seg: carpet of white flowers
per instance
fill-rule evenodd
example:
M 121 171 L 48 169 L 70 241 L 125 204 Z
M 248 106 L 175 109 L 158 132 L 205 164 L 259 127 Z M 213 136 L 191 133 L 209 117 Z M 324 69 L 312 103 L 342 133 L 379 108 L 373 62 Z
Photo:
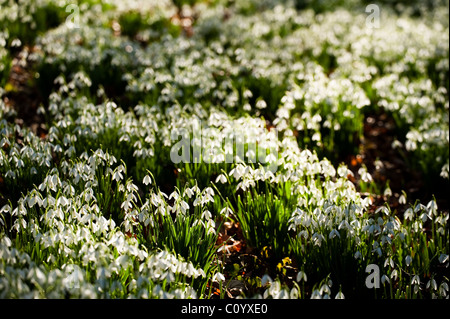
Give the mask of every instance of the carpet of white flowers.
M 77 0 L 0 0 L 0 298 L 449 298 L 449 207 L 442 208 L 433 195 L 420 202 L 403 191 L 394 208 L 389 204 L 390 184 L 376 185 L 363 160 L 353 172 L 344 159 L 357 154 L 364 136 L 364 123 L 369 115 L 383 113 L 396 126 L 392 148 L 402 155 L 407 167 L 424 175 L 424 185 L 449 185 L 449 34 L 448 1 L 402 3 L 380 2 L 380 26 L 367 25 L 366 1 L 335 1 L 329 6 L 320 1 L 244 0 L 154 0 Z M 209 150 L 198 160 L 174 161 L 172 151 L 186 131 L 192 138 L 187 149 Z M 37 94 L 19 103 L 16 96 L 25 96 L 11 79 L 21 70 L 29 75 L 21 84 Z M 251 161 L 255 144 L 267 154 Z M 231 137 L 235 144 L 222 143 Z

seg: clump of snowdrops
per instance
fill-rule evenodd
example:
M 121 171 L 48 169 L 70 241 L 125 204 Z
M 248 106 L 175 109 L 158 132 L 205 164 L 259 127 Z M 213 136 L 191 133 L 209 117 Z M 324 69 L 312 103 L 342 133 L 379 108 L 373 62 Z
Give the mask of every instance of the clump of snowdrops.
M 213 284 L 227 285 L 227 266 L 223 258 L 227 243 L 218 240 L 225 223 L 239 225 L 243 241 L 251 253 L 262 251 L 269 267 L 254 280 L 244 279 L 249 287 L 240 297 L 281 298 L 448 298 L 449 232 L 447 211 L 440 211 L 434 198 L 425 203 L 402 197 L 407 207 L 399 212 L 386 204 L 375 207 L 369 193 L 360 193 L 351 181 L 352 172 L 338 158 L 356 152 L 362 135 L 364 117 L 373 112 L 388 112 L 398 127 L 396 146 L 405 150 L 410 165 L 433 177 L 448 179 L 448 23 L 438 7 L 433 14 L 411 17 L 407 12 L 398 15 L 385 6 L 386 20 L 379 29 L 364 29 L 365 15 L 344 7 L 335 11 L 321 10 L 316 3 L 302 11 L 296 3 L 245 0 L 225 8 L 223 2 L 135 1 L 125 8 L 120 1 L 76 1 L 80 9 L 79 29 L 66 24 L 64 3 L 43 1 L 2 1 L 0 40 L 0 294 L 1 298 L 210 298 Z M 37 49 L 28 57 L 35 67 L 35 84 L 45 101 L 38 111 L 48 128 L 46 136 L 37 136 L 28 128 L 16 124 L 17 114 L 3 99 L 10 89 L 7 83 L 13 50 L 30 43 Z M 193 141 L 189 146 L 211 151 L 212 157 L 203 156 L 199 162 L 172 162 L 171 151 L 185 131 Z M 380 288 L 370 290 L 366 285 L 368 264 L 380 267 Z M 252 144 L 266 151 L 264 159 L 270 166 L 248 159 L 255 155 Z M 224 141 L 231 137 L 242 146 L 245 153 L 236 155 L 237 144 L 230 148 Z M 371 184 L 370 174 L 362 169 L 363 183 Z M 203 134 L 196 140 L 195 123 L 200 123 Z

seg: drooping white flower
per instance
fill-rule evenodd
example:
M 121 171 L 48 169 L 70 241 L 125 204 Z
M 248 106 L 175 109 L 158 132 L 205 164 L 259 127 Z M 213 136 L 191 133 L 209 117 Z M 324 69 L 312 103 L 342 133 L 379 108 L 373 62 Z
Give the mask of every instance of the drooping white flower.
M 398 203 L 402 205 L 406 204 L 406 197 L 405 193 L 402 193 L 399 198 L 398 202 L 400 202 Z
M 330 232 L 329 237 L 331 239 L 332 239 L 336 237 L 336 236 L 340 238 L 340 236 L 339 232 L 335 229 L 334 229 Z
M 228 218 L 229 216 L 233 214 L 233 211 L 227 206 L 225 207 L 221 210 L 219 214 Z
M 270 285 L 273 281 L 272 278 L 267 274 L 266 274 L 262 277 L 261 282 L 261 286 L 263 287 L 267 284 L 269 283 Z
M 414 275 L 411 280 L 411 285 L 418 284 L 416 285 L 420 285 L 420 279 L 419 275 Z
M 437 284 L 435 279 L 433 278 L 431 279 L 430 279 L 426 285 L 426 288 L 429 289 L 430 287 L 434 290 L 438 290 Z
M 381 282 L 384 286 L 386 282 L 387 283 L 389 284 L 390 282 L 390 280 L 388 276 L 384 275 L 381 277 Z
M 405 262 L 407 266 L 411 266 L 410 265 L 412 261 L 412 257 L 409 255 L 408 254 L 405 258 Z
M 341 292 L 343 291 L 340 291 L 336 294 L 335 299 L 345 299 L 345 297 L 343 293 Z
M 411 207 L 409 208 L 404 212 L 404 216 L 405 220 L 409 220 L 412 221 L 414 217 L 414 211 Z
M 143 184 L 148 185 L 152 183 L 151 179 L 149 175 L 146 175 L 143 180 Z
M 223 184 L 227 182 L 227 179 L 225 175 L 223 174 L 219 174 L 221 175 L 218 175 L 215 181 L 216 183 L 220 181 Z
M 442 264 L 446 263 L 449 259 L 449 255 L 447 254 L 441 254 L 438 259 L 441 264 Z
M 222 273 L 218 272 L 214 274 L 212 280 L 214 282 L 223 282 L 225 280 L 225 276 Z
M 302 280 L 306 282 L 307 280 L 307 276 L 305 272 L 303 271 L 299 271 L 297 275 L 296 280 L 298 282 L 302 281 Z

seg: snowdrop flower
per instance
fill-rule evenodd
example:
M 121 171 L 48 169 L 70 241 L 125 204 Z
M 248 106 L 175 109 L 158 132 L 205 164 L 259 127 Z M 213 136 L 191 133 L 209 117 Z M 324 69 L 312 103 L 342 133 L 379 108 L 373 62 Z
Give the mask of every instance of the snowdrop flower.
M 415 285 L 420 285 L 420 277 L 417 275 L 415 275 L 412 277 L 411 284 L 412 285 L 417 284 Z
M 190 198 L 194 195 L 194 190 L 190 188 L 186 188 L 183 193 L 184 198 L 186 195 L 189 199 Z
M 338 168 L 337 172 L 339 177 L 347 177 L 347 175 L 351 172 L 347 167 L 346 165 L 340 165 Z
M 363 207 L 367 207 L 371 205 L 372 204 L 372 200 L 370 196 L 365 197 L 362 201 L 362 203 L 361 203 Z
M 434 278 L 433 278 L 431 279 L 430 279 L 426 285 L 426 288 L 429 289 L 430 287 L 434 290 L 437 291 L 438 289 L 437 284 Z
M 299 295 L 298 289 L 295 287 L 293 288 L 292 288 L 289 294 L 289 299 L 298 299 Z
M 389 257 L 389 258 L 386 259 L 384 263 L 384 267 L 386 267 L 390 265 L 393 269 L 394 267 L 394 263 L 393 259 Z
M 143 184 L 146 185 L 148 185 L 152 183 L 151 179 L 149 175 L 146 175 L 143 180 Z
M 176 201 L 178 200 L 180 196 L 179 195 L 178 190 L 176 190 L 174 191 L 170 194 L 168 199 L 170 200 L 173 199 Z
M 183 200 L 181 200 L 180 203 L 182 213 L 185 214 L 189 209 L 189 204 Z
M 297 236 L 299 238 L 301 238 L 308 239 L 309 235 L 308 231 L 307 230 L 303 230 L 299 232 Z
M 113 32 L 102 27 L 116 15 L 132 11 L 159 12 L 156 18 L 171 19 L 175 7 L 169 0 L 160 3 L 138 1 L 117 5 L 117 11 L 100 13 L 94 6 L 82 14 L 81 18 L 94 21 L 94 27 L 86 25 L 74 33 L 63 25 L 44 33 L 37 41 L 38 50 L 32 58 L 63 73 L 55 79 L 57 90 L 50 95 L 48 112 L 55 122 L 44 140 L 17 126 L 6 124 L 6 107 L 0 98 L 0 130 L 3 135 L 0 147 L 12 150 L 9 154 L 0 150 L 0 164 L 4 178 L 12 183 L 30 173 L 34 180 L 40 174 L 47 175 L 33 193 L 23 196 L 22 208 L 5 206 L 0 211 L 16 216 L 15 229 L 28 232 L 36 242 L 58 252 L 45 258 L 50 265 L 58 265 L 57 255 L 62 253 L 70 260 L 80 260 L 82 272 L 89 262 L 97 271 L 97 277 L 108 278 L 113 270 L 122 271 L 124 266 L 139 274 L 138 279 L 130 278 L 130 297 L 190 298 L 197 295 L 184 278 L 175 285 L 163 285 L 180 277 L 206 276 L 202 271 L 168 253 L 147 253 L 134 238 L 122 232 L 132 230 L 137 223 L 157 225 L 154 212 L 164 214 L 170 211 L 186 214 L 189 209 L 188 199 L 195 195 L 194 206 L 204 206 L 213 201 L 214 193 L 198 191 L 195 186 L 172 194 L 173 207 L 168 206 L 165 195 L 151 192 L 146 196 L 147 206 L 136 207 L 138 190 L 130 183 L 122 183 L 126 170 L 115 166 L 116 159 L 102 150 L 84 151 L 82 141 L 93 139 L 102 144 L 101 138 L 111 132 L 136 160 L 136 165 L 141 166 L 158 151 L 154 146 L 170 147 L 170 132 L 165 124 L 173 123 L 174 129 L 190 127 L 191 118 L 183 118 L 187 112 L 211 122 L 219 136 L 225 136 L 225 130 L 235 131 L 236 125 L 226 113 L 205 109 L 202 104 L 214 100 L 223 107 L 237 107 L 256 114 L 269 112 L 275 90 L 281 88 L 282 97 L 273 124 L 285 134 L 282 140 L 274 139 L 273 147 L 280 150 L 279 159 L 271 153 L 265 159 L 283 168 L 271 175 L 236 162 L 230 174 L 244 191 L 255 187 L 261 180 L 273 183 L 289 182 L 304 214 L 292 214 L 288 227 L 301 239 L 319 245 L 328 231 L 333 239 L 344 231 L 348 236 L 363 231 L 357 243 L 367 235 L 374 236 L 373 250 L 383 257 L 385 245 L 405 236 L 407 230 L 393 220 L 382 217 L 369 223 L 364 215 L 371 204 L 370 196 L 360 195 L 346 178 L 353 173 L 343 164 L 337 170 L 308 150 L 300 150 L 293 130 L 309 134 L 314 147 L 322 147 L 328 137 L 320 134 L 323 129 L 348 132 L 350 123 L 358 123 L 359 109 L 371 104 L 363 88 L 368 80 L 373 87 L 380 107 L 394 113 L 410 128 L 404 146 L 397 140 L 392 145 L 416 152 L 412 158 L 448 144 L 448 126 L 435 111 L 436 104 L 448 111 L 447 91 L 440 77 L 448 67 L 447 29 L 437 14 L 432 24 L 415 22 L 407 17 L 388 19 L 379 31 L 368 36 L 358 28 L 351 28 L 355 19 L 363 23 L 365 18 L 344 10 L 327 13 L 318 22 L 313 12 L 300 15 L 290 6 L 269 7 L 256 16 L 232 15 L 228 22 L 217 19 L 224 11 L 202 5 L 193 39 L 167 36 L 156 30 L 142 30 L 136 37 L 149 45 L 140 47 L 125 37 L 117 37 L 119 26 L 115 23 Z M 64 289 L 58 290 L 69 271 L 57 269 L 49 271 L 31 264 L 31 256 L 14 248 L 8 237 L 0 239 L 0 271 L 8 269 L 9 282 L 0 280 L 0 286 L 19 291 L 14 297 L 43 297 L 33 284 L 41 284 L 46 297 L 64 298 Z M 122 78 L 130 95 L 145 96 L 146 104 L 135 106 L 135 112 L 127 112 L 113 102 L 91 103 L 82 91 L 93 86 L 89 73 L 67 70 L 67 65 L 78 65 L 87 70 L 102 69 L 104 61 L 110 61 L 113 69 L 128 70 Z M 102 215 L 98 202 L 98 169 L 102 169 L 105 176 L 117 182 L 120 201 L 125 212 L 123 224 L 117 227 Z M 437 206 L 431 202 L 424 206 L 409 208 L 404 215 L 408 230 L 422 232 L 424 221 L 437 223 L 437 234 L 446 234 L 446 217 L 437 216 Z M 73 292 L 72 297 L 103 297 L 115 291 L 125 291 L 118 280 L 86 282 L 83 276 L 78 293 Z M 327 53 L 335 57 L 338 64 L 331 74 L 316 62 L 296 61 L 299 41 L 316 61 L 326 44 Z M 253 92 L 231 80 L 242 75 L 242 71 L 258 84 L 270 84 L 274 92 Z M 263 119 L 239 120 L 254 141 L 261 144 L 259 128 L 266 126 Z M 271 280 L 264 297 L 297 297 L 298 290 L 287 291 Z M 426 75 L 428 63 L 435 60 L 436 80 L 402 77 L 409 72 Z M 24 13 L 35 11 L 25 1 L 22 9 L 16 4 L 10 18 L 16 16 L 25 24 L 32 16 Z M 448 160 L 438 155 L 435 160 L 443 178 L 448 178 Z M 221 35 L 206 46 L 194 36 L 207 36 L 212 31 Z M 215 225 L 206 212 L 200 224 L 212 233 Z M 322 287 L 313 291 L 311 297 L 328 298 L 332 292 Z M 53 151 L 64 157 L 58 169 L 53 169 Z M 0 31 L 0 59 L 9 40 Z M 372 178 L 366 168 L 359 172 L 363 182 L 371 182 Z M 35 221 L 29 214 L 38 208 L 42 204 L 42 213 Z M 440 296 L 447 297 L 448 283 L 439 285 Z M 382 76 L 373 65 L 374 61 L 387 67 Z M 215 182 L 225 184 L 229 176 L 220 173 Z M 384 276 L 384 282 L 397 279 L 397 270 L 392 269 L 391 277 Z M 230 207 L 222 207 L 220 214 L 227 217 L 232 211 Z M 22 146 L 7 140 L 22 135 Z M 103 89 L 98 88 L 98 99 L 107 101 Z M 82 152 L 77 164 L 70 163 L 69 159 Z M 141 180 L 145 186 L 153 183 L 149 175 Z M 448 255 L 439 256 L 440 263 L 448 263 Z M 306 274 L 298 272 L 297 281 L 306 280 Z M 323 106 L 330 109 L 332 115 L 319 112 Z M 293 30 L 282 36 L 277 35 L 286 27 Z M 427 285 L 436 291 L 437 283 L 430 280 Z M 329 201 L 340 208 L 327 210 Z M 348 203 L 356 204 L 350 209 L 344 209 Z M 398 203 L 406 204 L 406 194 Z M 364 258 L 358 250 L 354 258 Z M 417 293 L 420 288 L 416 282 L 413 289 Z M 49 191 L 62 193 L 52 197 Z M 214 142 L 208 141 L 207 147 L 214 146 Z M 380 214 L 390 214 L 383 209 Z
M 449 258 L 449 255 L 447 254 L 441 254 L 438 259 L 441 264 L 445 264 L 444 263 L 448 262 Z
M 399 198 L 399 204 L 403 205 L 406 204 L 406 195 L 403 191 Z
M 268 288 L 264 293 L 263 298 L 267 298 L 271 296 L 274 299 L 288 299 L 290 295 L 289 292 L 284 289 L 281 288 L 281 283 L 277 280 L 278 281 L 271 282 L 269 287 Z
M 415 284 L 417 285 L 414 285 L 413 290 L 414 294 L 417 294 L 420 289 L 420 288 L 419 284 Z
M 296 278 L 296 281 L 299 282 L 303 280 L 305 283 L 307 280 L 307 276 L 305 272 L 303 271 L 299 271 Z
M 335 229 L 334 229 L 330 232 L 329 237 L 329 239 L 332 239 L 336 237 L 336 236 L 340 238 L 340 236 L 339 232 Z
M 48 175 L 44 180 L 44 182 L 39 185 L 39 190 L 42 191 L 47 187 L 51 189 L 52 191 L 56 192 L 58 187 L 61 185 L 61 182 L 58 176 L 56 175 Z
M 259 99 L 256 103 L 256 108 L 261 109 L 265 109 L 267 107 L 267 103 L 262 99 Z
M 214 274 L 213 277 L 212 281 L 215 282 L 223 282 L 225 279 L 224 275 L 222 273 L 218 272 Z
M 382 255 L 382 251 L 380 246 L 378 242 L 376 241 L 374 241 L 373 246 L 372 252 L 377 252 L 378 256 L 381 257 Z M 386 268 L 386 265 L 385 266 Z
M 395 268 L 391 273 L 391 276 L 390 276 L 392 280 L 397 280 L 398 278 L 398 272 Z
M 203 197 L 202 196 L 198 196 L 194 201 L 193 204 L 194 206 L 198 206 L 203 204 L 202 199 L 203 201 Z
M 442 282 L 440 286 L 439 287 L 439 292 L 440 296 L 445 298 L 446 296 L 447 298 L 447 294 L 449 290 L 449 286 L 447 282 Z
M 389 277 L 385 275 L 384 274 L 381 278 L 381 282 L 384 286 L 386 282 L 387 283 L 389 284 L 390 282 Z
M 227 182 L 227 178 L 226 177 L 224 174 L 219 174 L 221 175 L 218 175 L 215 181 L 215 183 L 219 182 L 219 181 L 223 184 Z
M 414 217 L 414 211 L 411 207 L 409 208 L 404 212 L 404 216 L 405 220 L 409 220 L 412 221 Z
M 384 191 L 383 195 L 387 197 L 393 196 L 392 195 L 392 191 L 388 185 Z
M 335 299 L 345 299 L 345 297 L 343 293 L 341 292 L 343 291 L 340 291 L 336 294 Z
M 361 180 L 364 182 L 368 183 L 373 181 L 371 174 L 368 172 L 366 167 L 364 166 L 363 166 L 358 170 L 358 174 L 361 176 Z
M 422 205 L 424 204 L 418 203 L 414 208 L 414 213 L 419 213 L 417 212 L 422 211 L 426 210 L 426 206 Z
M 423 212 L 425 213 L 422 213 L 420 216 L 420 220 L 421 218 L 422 222 L 426 222 L 428 218 L 430 218 L 427 213 Z
M 267 284 L 269 283 L 270 285 L 273 281 L 272 278 L 268 275 L 266 274 L 262 277 L 261 282 L 261 286 L 263 286 L 263 287 Z
M 440 176 L 445 179 L 449 179 L 450 173 L 450 167 L 449 163 L 448 163 L 444 164 L 444 165 L 441 170 Z
M 386 215 L 389 215 L 389 211 L 387 207 L 385 206 L 380 206 L 375 212 L 375 214 L 379 214 L 377 213 L 381 212 Z
M 437 208 L 438 210 L 437 204 L 435 200 L 430 200 L 427 205 L 427 210 L 429 214 L 429 216 L 432 216 L 437 214 Z
M 231 215 L 233 215 L 233 211 L 227 206 L 225 207 L 221 210 L 219 214 L 228 218 Z
M 210 220 L 212 217 L 212 215 L 210 211 L 208 210 L 204 210 L 202 213 L 201 218 L 206 218 L 204 219 Z
M 112 179 L 113 180 L 117 181 L 118 182 L 123 179 L 123 177 L 122 173 L 124 170 L 123 166 L 122 165 L 117 168 L 116 169 L 113 174 Z
M 331 294 L 331 290 L 330 288 L 331 286 L 327 284 L 323 284 L 320 288 L 320 293 L 322 296 L 327 295 L 329 296 Z M 324 299 L 328 299 L 330 298 L 325 298 L 324 296 Z
M 320 292 L 319 289 L 315 289 L 312 293 L 311 295 L 311 299 L 321 299 L 322 297 Z
M 411 266 L 410 265 L 412 261 L 412 257 L 409 255 L 405 257 L 405 262 L 407 266 Z
M 323 235 L 316 232 L 317 233 L 314 233 L 312 237 L 312 242 L 313 240 L 314 245 L 316 245 L 320 247 L 322 242 L 324 239 Z
M 236 180 L 238 180 L 243 176 L 244 172 L 244 168 L 242 164 L 239 164 L 229 172 L 229 175 L 233 176 Z

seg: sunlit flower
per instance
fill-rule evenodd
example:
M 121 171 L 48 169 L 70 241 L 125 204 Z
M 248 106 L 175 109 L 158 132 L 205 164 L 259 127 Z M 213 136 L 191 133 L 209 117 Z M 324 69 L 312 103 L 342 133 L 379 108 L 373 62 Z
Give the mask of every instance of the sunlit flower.
M 225 278 L 223 274 L 218 272 L 216 273 L 215 273 L 212 279 L 213 282 L 221 282 L 225 280 Z
M 151 179 L 149 175 L 146 175 L 143 180 L 143 184 L 147 185 L 151 184 Z
M 405 220 L 409 220 L 412 221 L 414 217 L 414 211 L 411 207 L 409 208 L 404 212 L 404 216 Z
M 402 205 L 406 204 L 406 194 L 403 192 L 400 196 L 398 202 L 400 202 L 398 203 Z
M 219 174 L 221 175 L 218 175 L 215 181 L 216 183 L 220 181 L 223 184 L 227 182 L 227 179 L 225 175 L 223 174 Z
M 11 107 L 7 88 L 0 88 L 0 185 L 5 195 L 0 213 L 0 271 L 1 298 L 204 298 L 205 286 L 212 281 L 224 282 L 225 276 L 214 269 L 208 273 L 188 257 L 179 257 L 179 247 L 164 251 L 168 228 L 194 230 L 212 239 L 210 251 L 216 251 L 215 240 L 221 222 L 242 207 L 227 205 L 228 194 L 272 191 L 286 211 L 290 241 L 308 262 L 318 249 L 343 239 L 356 247 L 341 246 L 343 255 L 349 253 L 358 261 L 384 257 L 388 273 L 380 278 L 403 296 L 404 280 L 398 281 L 400 269 L 394 269 L 396 258 L 403 258 L 408 271 L 414 271 L 417 239 L 429 225 L 441 266 L 448 264 L 448 251 L 442 249 L 439 238 L 447 235 L 448 214 L 440 214 L 435 200 L 406 209 L 403 222 L 393 214 L 395 206 L 380 206 L 373 215 L 373 195 L 357 191 L 377 179 L 387 163 L 376 159 L 374 177 L 363 163 L 355 176 L 346 165 L 333 163 L 319 155 L 341 151 L 342 137 L 351 137 L 349 145 L 357 145 L 364 130 L 365 108 L 375 101 L 405 137 L 393 136 L 392 146 L 428 175 L 432 173 L 448 180 L 448 89 L 445 84 L 448 67 L 448 22 L 440 7 L 426 13 L 417 7 L 420 19 L 389 13 L 377 32 L 354 26 L 363 25 L 365 16 L 343 8 L 315 14 L 314 10 L 298 10 L 290 3 L 235 2 L 225 19 L 223 5 L 174 6 L 174 1 L 108 1 L 112 6 L 87 5 L 80 13 L 80 28 L 73 30 L 63 23 L 48 30 L 37 30 L 45 1 L 9 1 L 2 9 L 2 22 L 8 32 L 0 31 L 0 82 L 7 79 L 10 65 L 43 67 L 55 77 L 47 106 L 36 109 L 46 119 L 45 134 L 35 134 Z M 174 189 L 162 163 L 173 144 L 172 133 L 196 131 L 202 129 L 201 139 L 196 136 L 189 142 L 189 155 L 200 145 L 204 163 L 184 163 L 169 172 L 182 187 L 166 195 L 159 189 Z M 299 298 L 300 287 L 286 288 L 290 283 L 262 276 L 263 298 Z M 433 297 L 448 298 L 448 282 L 431 274 L 426 287 Z M 312 298 L 331 298 L 331 282 L 305 286 Z M 153 26 L 128 37 L 126 21 L 129 14 Z M 28 42 L 17 34 L 15 24 L 23 25 L 31 39 L 39 31 L 32 51 L 23 44 Z M 178 22 L 195 30 L 187 36 L 177 36 Z M 418 294 L 421 288 L 419 275 L 410 277 L 413 293 Z M 307 282 L 306 273 L 301 269 L 293 279 Z M 273 166 L 261 167 L 256 160 L 257 155 Z M 407 205 L 406 192 L 398 198 L 399 205 Z M 223 261 L 214 258 L 210 266 L 221 268 Z M 200 245 L 189 245 L 189 254 L 196 252 Z M 7 45 L 21 49 L 12 55 Z M 394 195 L 387 184 L 384 196 Z M 250 4 L 256 14 L 246 14 Z M 234 138 L 233 143 L 222 143 L 225 138 Z M 345 298 L 340 290 L 334 298 Z M 364 184 L 354 185 L 359 176 Z M 155 181 L 150 171 L 159 175 Z
M 229 216 L 233 214 L 233 211 L 227 206 L 225 207 L 221 210 L 219 214 L 224 216 L 228 218 Z

